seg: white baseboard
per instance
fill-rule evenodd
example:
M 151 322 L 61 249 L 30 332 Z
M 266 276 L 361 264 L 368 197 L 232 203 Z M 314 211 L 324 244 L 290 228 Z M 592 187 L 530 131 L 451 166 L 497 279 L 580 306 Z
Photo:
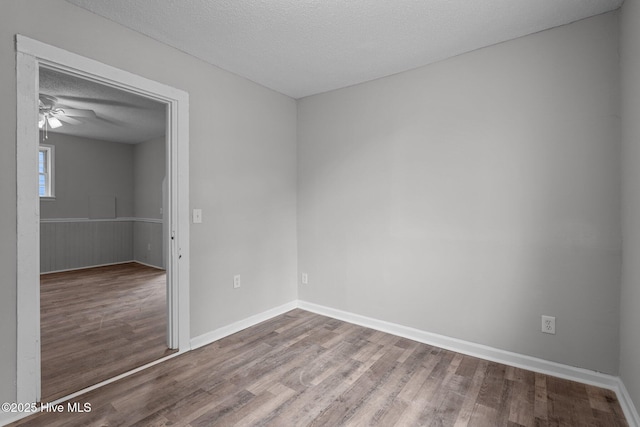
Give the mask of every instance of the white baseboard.
M 479 358 L 557 377 L 608 389 L 615 392 L 621 405 L 630 427 L 640 427 L 640 419 L 637 411 L 627 391 L 619 377 L 585 369 L 570 366 L 508 351 L 420 330 L 344 311 L 299 300 L 298 308 L 347 322 L 410 339 L 419 342 Z
M 161 270 L 165 270 L 167 269 L 150 264 L 146 263 L 133 259 L 131 260 L 110 263 L 78 267 L 67 269 L 58 270 L 52 271 L 42 272 L 41 275 L 53 274 L 56 273 L 76 271 L 83 270 L 91 269 L 95 268 L 119 265 L 131 263 L 135 263 L 149 267 Z
M 112 383 L 129 376 L 183 354 L 188 350 L 173 353 L 139 367 L 113 377 L 68 395 L 49 402 L 42 402 L 37 406 L 41 409 L 43 404 L 51 405 L 48 407 L 56 406 L 89 392 Z M 0 412 L 0 426 L 4 426 L 11 423 L 15 422 L 34 414 L 34 412 L 10 413 Z
M 129 260 L 125 261 L 121 261 L 117 262 L 86 266 L 70 268 L 68 269 L 57 270 L 42 272 L 39 274 L 44 275 L 57 273 L 84 270 L 101 267 L 113 266 L 135 262 L 138 262 L 134 260 Z
M 123 217 L 117 217 L 115 218 L 94 219 L 88 218 L 40 218 L 40 223 L 82 223 L 93 222 L 91 223 L 100 222 L 136 222 L 159 223 L 163 223 L 163 219 L 149 218 Z
M 620 378 L 618 378 L 618 389 L 616 390 L 617 396 L 626 418 L 628 423 L 630 427 L 640 427 L 640 416 L 624 384 Z
M 137 260 L 133 260 L 135 261 L 130 261 L 141 265 L 159 270 L 166 271 L 166 269 L 162 267 L 147 263 Z
M 579 368 L 490 347 L 424 331 L 304 301 L 293 301 L 246 318 L 191 339 L 190 344 L 191 349 L 198 348 L 297 308 L 413 340 L 419 342 L 479 358 L 587 384 L 613 390 L 616 394 L 630 427 L 640 427 L 640 417 L 626 388 L 619 377 Z M 0 414 L 0 425 L 13 421 L 14 417 L 9 418 L 10 414 Z
M 190 340 L 191 349 L 195 349 L 211 343 L 247 328 L 292 310 L 298 307 L 297 301 L 293 301 L 282 305 L 225 326 L 193 338 Z

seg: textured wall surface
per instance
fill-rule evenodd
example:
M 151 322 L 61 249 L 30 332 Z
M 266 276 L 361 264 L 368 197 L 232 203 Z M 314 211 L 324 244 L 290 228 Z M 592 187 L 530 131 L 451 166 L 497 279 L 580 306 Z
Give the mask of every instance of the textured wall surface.
M 14 401 L 16 394 L 16 138 L 16 91 L 15 34 L 21 34 L 188 92 L 190 97 L 190 158 L 189 173 L 191 206 L 203 209 L 203 223 L 190 226 L 190 260 L 191 334 L 197 336 L 296 299 L 296 105 L 294 100 L 203 62 L 193 57 L 61 0 L 2 1 L 0 17 L 0 93 L 4 102 L 0 104 L 0 181 L 0 192 L 3 202 L 0 206 L 0 316 L 3 326 L 0 333 L 0 401 Z M 233 274 L 242 274 L 242 288 L 233 289 Z
M 640 77 L 640 3 L 636 0 L 626 0 L 622 9 L 621 21 L 622 129 L 623 225 L 624 241 L 623 252 L 623 270 L 622 274 L 620 332 L 621 349 L 620 354 L 620 375 L 634 402 L 636 408 L 640 408 L 640 266 L 638 260 L 640 256 Z
M 45 200 L 40 202 L 41 210 L 40 214 L 42 219 L 61 218 L 92 218 L 91 200 L 107 197 L 115 200 L 115 217 L 132 217 L 134 213 L 134 145 L 118 143 L 50 133 L 43 143 L 53 145 L 55 149 L 55 200 Z
M 142 142 L 133 146 L 133 216 L 140 218 L 147 218 L 162 219 L 161 209 L 163 208 L 163 185 L 166 175 L 166 148 L 165 137 Z
M 626 0 L 622 16 L 624 227 L 620 222 L 620 98 L 618 56 L 618 13 L 610 13 L 466 54 L 412 71 L 341 90 L 302 99 L 297 105 L 295 101 L 60 0 L 5 0 L 0 17 L 0 135 L 5 144 L 0 147 L 0 322 L 0 400 L 15 400 L 16 338 L 16 164 L 15 160 L 16 88 L 14 36 L 18 33 L 186 91 L 190 94 L 190 208 L 203 208 L 203 224 L 191 224 L 191 333 L 198 336 L 297 298 L 388 321 L 575 366 L 616 374 L 620 347 L 620 373 L 638 406 L 640 393 L 638 324 L 638 273 L 634 266 L 640 240 L 636 238 L 638 164 L 638 105 L 638 1 Z M 540 334 L 540 314 L 557 316 L 557 336 Z M 620 299 L 621 228 L 625 231 L 622 305 Z M 309 273 L 309 284 L 297 288 L 296 271 Z M 232 289 L 232 275 L 242 274 L 242 288 Z M 148 213 L 158 208 L 150 201 Z
M 618 14 L 610 13 L 489 47 L 419 69 L 344 89 L 299 100 L 298 195 L 299 271 L 309 273 L 309 284 L 299 286 L 299 299 L 456 338 L 571 365 L 614 374 L 618 372 L 618 329 L 621 246 L 620 226 Z M 557 335 L 541 334 L 541 314 L 557 317 Z
M 165 137 L 139 143 L 135 145 L 50 133 L 44 143 L 54 146 L 55 198 L 41 201 L 41 273 L 88 267 L 134 260 L 164 269 L 162 213 L 163 203 L 163 182 L 165 178 Z M 96 201 L 116 205 L 104 215 L 96 207 Z

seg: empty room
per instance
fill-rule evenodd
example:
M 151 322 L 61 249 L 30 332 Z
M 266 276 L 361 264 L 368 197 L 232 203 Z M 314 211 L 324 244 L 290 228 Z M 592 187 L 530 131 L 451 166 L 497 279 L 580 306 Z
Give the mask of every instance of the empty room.
M 4 0 L 0 6 L 0 195 L 0 340 L 0 425 L 50 426 L 123 425 L 302 425 L 640 426 L 640 99 L 640 4 L 638 0 L 327 1 Z
M 40 275 L 42 401 L 51 401 L 136 368 L 172 352 L 167 346 L 166 281 L 163 240 L 165 161 L 165 140 L 166 126 L 164 105 L 137 96 L 42 67 L 39 72 L 39 120 Z

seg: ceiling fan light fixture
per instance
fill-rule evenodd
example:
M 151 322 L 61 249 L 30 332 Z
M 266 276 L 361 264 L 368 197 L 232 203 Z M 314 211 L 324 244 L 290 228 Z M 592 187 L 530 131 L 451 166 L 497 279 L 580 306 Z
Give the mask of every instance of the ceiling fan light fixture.
M 48 124 L 52 129 L 54 129 L 62 126 L 62 124 L 57 118 L 53 117 L 49 117 L 47 118 Z
M 83 123 L 83 122 L 74 118 L 75 117 L 98 118 L 93 110 L 83 109 L 75 109 L 64 106 L 58 104 L 58 99 L 54 96 L 43 94 L 39 94 L 39 120 L 38 125 L 40 129 L 55 129 L 60 127 L 64 124 L 78 125 Z

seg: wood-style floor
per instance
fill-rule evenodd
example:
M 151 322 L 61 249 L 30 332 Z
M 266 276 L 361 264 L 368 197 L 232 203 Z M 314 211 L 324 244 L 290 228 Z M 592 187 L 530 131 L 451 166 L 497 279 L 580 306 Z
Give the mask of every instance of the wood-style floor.
M 467 356 L 296 309 L 201 348 L 184 354 L 74 399 L 80 405 L 91 404 L 91 413 L 40 413 L 16 425 L 29 426 L 259 426 L 421 426 L 627 426 L 614 392 Z
M 166 345 L 166 304 L 165 271 L 133 263 L 41 275 L 41 344 L 42 402 L 49 402 L 158 359 L 170 353 Z

